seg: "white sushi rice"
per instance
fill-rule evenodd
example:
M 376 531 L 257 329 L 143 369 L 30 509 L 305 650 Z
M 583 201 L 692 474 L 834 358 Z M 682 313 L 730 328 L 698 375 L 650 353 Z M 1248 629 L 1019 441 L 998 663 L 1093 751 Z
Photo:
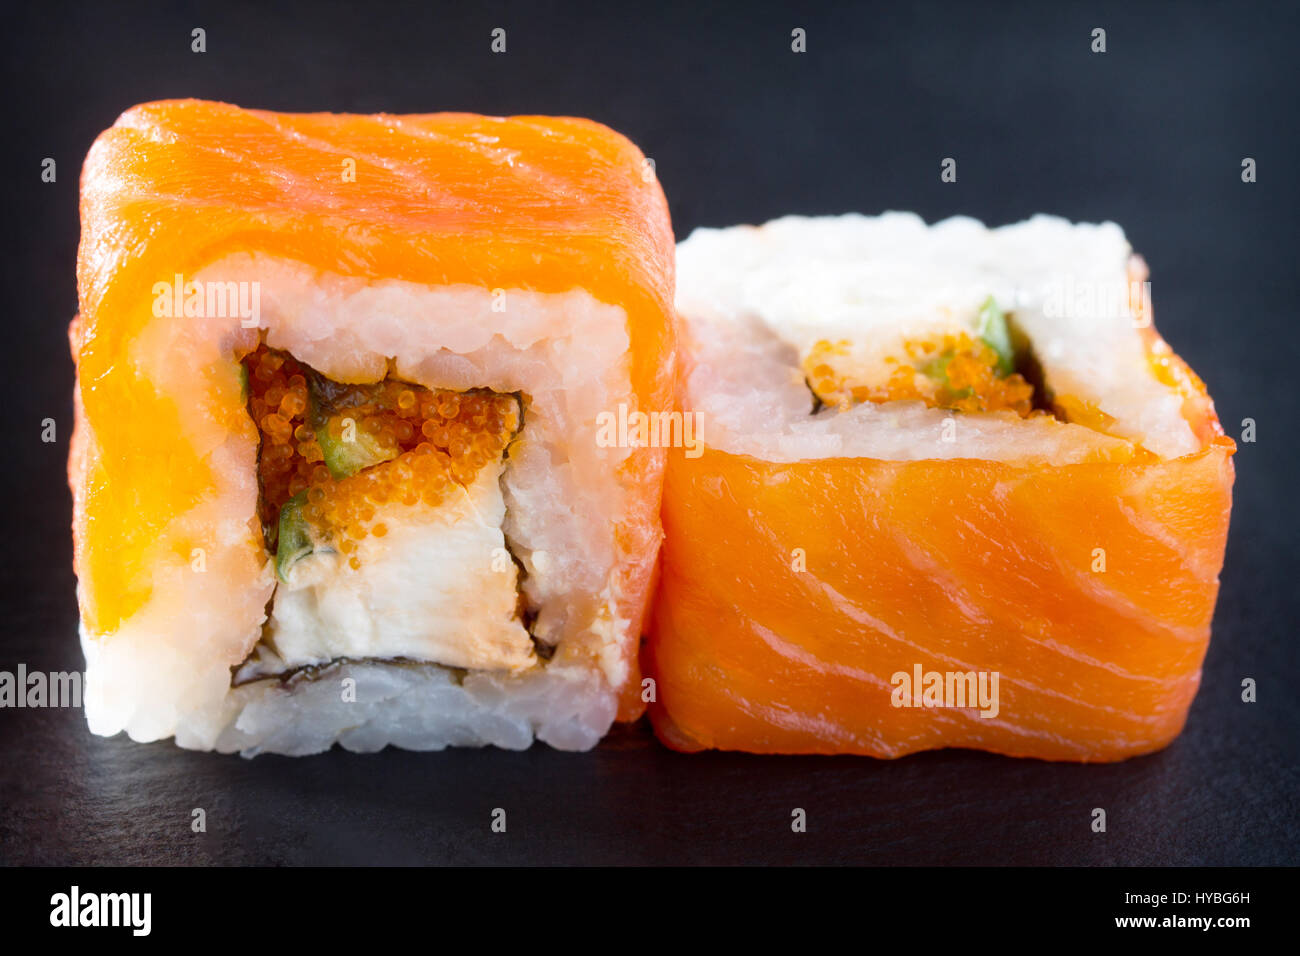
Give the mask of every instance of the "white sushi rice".
M 257 526 L 256 433 L 250 422 L 232 431 L 243 402 L 231 355 L 255 346 L 259 329 L 241 328 L 237 318 L 156 319 L 133 344 L 132 359 L 162 394 L 176 396 L 184 438 L 208 456 L 213 492 L 177 518 L 151 558 L 153 597 L 112 635 L 81 634 L 88 665 L 86 711 L 93 732 L 150 741 L 173 735 L 180 745 L 197 749 L 304 754 L 340 745 L 369 752 L 391 743 L 414 750 L 480 743 L 522 749 L 536 738 L 569 750 L 594 746 L 615 717 L 619 689 L 629 675 L 623 652 L 635 610 L 617 589 L 615 528 L 629 495 L 617 472 L 630 450 L 595 442 L 597 415 L 622 403 L 632 406 L 625 313 L 578 290 L 557 294 L 460 286 L 443 288 L 327 275 L 296 262 L 239 254 L 213 264 L 194 277 L 198 282 L 256 282 L 260 288 L 260 325 L 269 347 L 287 351 L 327 377 L 345 383 L 376 382 L 391 373 L 428 388 L 481 388 L 524 394 L 528 402 L 522 431 L 510 449 L 500 487 L 506 510 L 500 530 L 527 571 L 521 587 L 537 615 L 531 630 L 554 654 L 523 668 L 460 671 L 428 663 L 346 661 L 285 681 L 266 678 L 232 688 L 232 669 L 244 662 L 260 640 L 277 580 Z M 436 572 L 437 527 L 392 560 L 423 560 Z M 169 545 L 170 540 L 204 540 L 203 571 Z M 400 614 L 449 613 L 451 605 L 420 605 L 429 595 L 416 592 Z M 332 654 L 349 648 L 346 626 L 328 646 Z M 442 640 L 456 640 L 445 620 L 439 622 Z M 356 630 L 374 636 L 377 622 L 368 620 Z M 441 567 L 464 558 L 449 550 Z
M 559 749 L 586 750 L 597 744 L 615 717 L 617 705 L 597 669 L 575 667 L 540 668 L 514 678 L 484 671 L 461 676 L 437 665 L 398 665 L 367 661 L 341 663 L 309 679 L 294 681 L 285 686 L 263 684 L 243 685 L 226 696 L 222 732 L 214 748 L 224 752 L 240 751 L 247 756 L 265 752 L 300 756 L 327 750 L 336 742 L 350 751 L 371 752 L 393 745 L 413 750 L 439 750 L 449 746 L 493 745 L 507 749 L 527 749 L 535 737 Z M 188 722 L 177 729 L 177 744 L 206 750 L 214 746 L 205 736 L 194 735 Z
M 842 456 L 884 459 L 971 458 L 1065 464 L 1132 441 L 1166 458 L 1187 454 L 1200 447 L 1182 412 L 1182 396 L 1153 377 L 1139 324 L 1129 303 L 1131 248 L 1117 224 L 1075 224 L 1048 215 L 993 230 L 970 218 L 956 217 L 928 226 L 915 214 L 892 212 L 880 216 L 786 217 L 758 227 L 699 229 L 678 246 L 677 308 L 685 323 L 688 359 L 683 408 L 697 412 L 707 445 L 779 462 Z M 1116 420 L 1106 434 L 1043 416 L 1025 420 L 1010 412 L 961 415 L 915 402 L 866 403 L 811 415 L 812 400 L 801 364 L 819 341 L 845 342 L 855 361 L 871 368 L 889 353 L 900 354 L 903 340 L 972 329 L 981 304 L 991 294 L 1030 338 L 1050 388 L 1092 403 Z

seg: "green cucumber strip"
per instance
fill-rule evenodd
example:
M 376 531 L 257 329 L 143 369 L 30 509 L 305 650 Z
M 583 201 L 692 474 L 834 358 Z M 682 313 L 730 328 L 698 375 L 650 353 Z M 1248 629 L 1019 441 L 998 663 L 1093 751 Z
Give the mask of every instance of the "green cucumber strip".
M 336 480 L 347 477 L 373 465 L 397 458 L 400 454 L 400 447 L 395 444 L 387 445 L 375 436 L 365 433 L 356 422 L 337 439 L 330 436 L 328 424 L 331 419 L 327 419 L 314 430 L 322 451 L 325 465 Z M 333 416 L 341 420 L 348 416 Z
M 279 579 L 287 583 L 287 573 L 300 560 L 314 551 L 314 544 L 309 533 L 307 523 L 301 512 L 306 502 L 306 491 L 294 496 L 282 506 L 279 516 L 277 536 L 276 569 Z
M 1005 316 L 991 294 L 980 307 L 979 315 L 978 336 L 986 344 L 995 351 L 998 357 L 997 370 L 1000 377 L 1004 377 L 1014 372 L 1014 351 L 1009 330 Z
M 335 402 L 344 389 L 316 374 L 309 377 L 307 420 L 321 447 L 325 465 L 336 480 L 345 478 L 363 469 L 398 457 L 402 450 L 395 444 L 387 445 L 376 437 L 362 431 L 359 423 L 354 420 L 352 426 L 342 431 L 338 440 L 330 436 L 329 425 L 332 419 L 344 421 L 350 417 L 344 412 L 337 412 Z

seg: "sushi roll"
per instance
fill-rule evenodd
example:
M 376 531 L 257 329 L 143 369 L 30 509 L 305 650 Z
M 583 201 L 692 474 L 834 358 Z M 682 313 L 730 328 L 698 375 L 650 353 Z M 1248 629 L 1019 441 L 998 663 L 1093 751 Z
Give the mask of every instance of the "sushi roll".
M 145 741 L 172 737 L 185 748 L 306 754 L 338 744 L 356 751 L 491 744 L 524 749 L 536 738 L 563 749 L 591 748 L 616 718 L 633 719 L 643 710 L 637 652 L 660 536 L 661 449 L 597 442 L 598 420 L 611 409 L 668 408 L 673 370 L 673 240 L 665 199 L 642 154 L 623 137 L 589 120 L 532 116 L 275 114 L 191 99 L 133 107 L 93 144 L 82 175 L 79 313 L 69 333 L 78 376 L 69 471 L 89 728 Z
M 698 420 L 704 453 L 670 452 L 665 484 L 662 572 L 646 659 L 658 689 L 651 712 L 659 738 L 679 750 L 863 754 L 887 759 L 932 748 L 963 747 L 1052 760 L 1112 761 L 1161 749 L 1180 733 L 1200 680 L 1228 529 L 1235 444 L 1223 434 L 1204 385 L 1154 331 L 1146 267 L 1115 224 L 1075 224 L 1047 215 L 996 229 L 959 217 L 928 226 L 914 214 L 891 213 L 876 217 L 784 218 L 759 227 L 698 230 L 679 246 L 677 303 L 682 325 L 680 406 Z

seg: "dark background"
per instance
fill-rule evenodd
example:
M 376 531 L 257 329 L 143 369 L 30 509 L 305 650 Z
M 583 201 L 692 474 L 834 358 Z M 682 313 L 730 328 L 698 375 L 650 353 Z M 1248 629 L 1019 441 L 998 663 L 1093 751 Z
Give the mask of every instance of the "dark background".
M 3 14 L 5 295 L 2 355 L 8 467 L 1 469 L 5 524 L 0 669 L 79 669 L 65 468 L 73 376 L 64 330 L 76 309 L 77 171 L 94 136 L 132 103 L 188 95 L 277 110 L 538 112 L 590 116 L 623 131 L 655 159 L 680 238 L 697 226 L 761 221 L 782 214 L 911 209 L 931 220 L 959 212 L 1002 224 L 1040 211 L 1121 223 L 1151 265 L 1156 318 L 1162 333 L 1206 380 L 1229 434 L 1239 437 L 1243 417 L 1257 421 L 1258 442 L 1239 446 L 1233 523 L 1204 681 L 1184 735 L 1164 753 L 1111 766 L 1058 765 L 947 751 L 893 761 L 675 754 L 658 747 L 643 726 L 619 730 L 594 753 L 463 751 L 243 759 L 91 737 L 78 710 L 0 710 L 0 863 L 730 862 L 1292 864 L 1299 863 L 1296 516 L 1290 489 L 1296 455 L 1297 123 L 1300 36 L 1293 5 L 1091 3 L 1084 5 L 755 6 L 694 10 L 695 4 L 389 4 L 349 2 L 268 9 L 252 4 L 36 6 Z M 489 832 L 492 808 L 508 809 L 508 834 Z M 191 808 L 207 809 L 208 833 L 190 833 Z M 1240 702 L 1243 677 L 1259 681 L 1259 703 Z M 492 55 L 489 32 L 507 28 L 508 53 Z M 940 160 L 958 159 L 958 182 L 940 183 Z M 1090 832 L 1091 808 L 1108 810 L 1108 833 Z M 190 29 L 207 29 L 207 53 L 190 53 Z M 808 833 L 790 832 L 791 808 L 807 809 Z M 807 29 L 808 53 L 790 52 L 790 30 Z M 58 419 L 58 443 L 39 441 L 44 417 Z M 39 181 L 44 156 L 58 160 L 57 183 Z M 1107 29 L 1107 53 L 1090 53 L 1092 28 Z M 1258 183 L 1241 182 L 1241 160 L 1258 160 Z

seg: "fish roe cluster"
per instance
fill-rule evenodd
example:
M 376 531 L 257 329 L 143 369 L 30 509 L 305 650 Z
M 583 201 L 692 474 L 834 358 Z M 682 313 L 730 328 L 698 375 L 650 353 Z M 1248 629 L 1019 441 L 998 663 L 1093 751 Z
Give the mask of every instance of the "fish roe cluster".
M 984 342 L 963 333 L 930 340 L 911 340 L 904 343 L 905 359 L 893 357 L 884 360 L 893 367 L 883 382 L 854 382 L 852 376 L 837 372 L 833 364 L 835 358 L 848 354 L 847 343 L 817 342 L 805 363 L 810 387 L 819 398 L 828 404 L 844 407 L 868 401 L 877 403 L 905 400 L 919 400 L 930 406 L 968 412 L 1010 410 L 1025 418 L 1033 413 L 1034 387 L 1019 374 L 998 375 L 998 353 Z
M 261 442 L 258 465 L 260 490 L 259 514 L 264 526 L 274 526 L 283 503 L 306 487 L 313 465 L 323 461 L 323 454 L 314 432 L 306 423 L 308 400 L 307 369 L 287 354 L 262 346 L 244 359 L 248 380 L 248 407 L 250 415 L 260 432 Z
M 331 441 L 344 441 L 366 435 L 376 446 L 394 451 L 396 457 L 342 478 L 334 478 L 326 464 L 316 432 L 308 422 L 306 375 L 314 374 L 290 357 L 263 347 L 246 360 L 250 369 L 250 411 L 263 436 L 260 466 L 263 522 L 277 521 L 280 507 L 292 496 L 306 490 L 303 518 L 323 537 L 330 539 L 354 569 L 360 566 L 354 551 L 366 536 L 385 537 L 390 529 L 376 517 L 378 506 L 390 504 L 437 506 L 456 486 L 468 486 L 485 465 L 499 460 L 520 426 L 521 414 L 518 397 L 480 389 L 463 392 L 430 389 L 395 380 L 368 385 L 343 385 L 316 379 L 329 408 L 316 410 Z M 300 383 L 303 402 L 287 398 Z

